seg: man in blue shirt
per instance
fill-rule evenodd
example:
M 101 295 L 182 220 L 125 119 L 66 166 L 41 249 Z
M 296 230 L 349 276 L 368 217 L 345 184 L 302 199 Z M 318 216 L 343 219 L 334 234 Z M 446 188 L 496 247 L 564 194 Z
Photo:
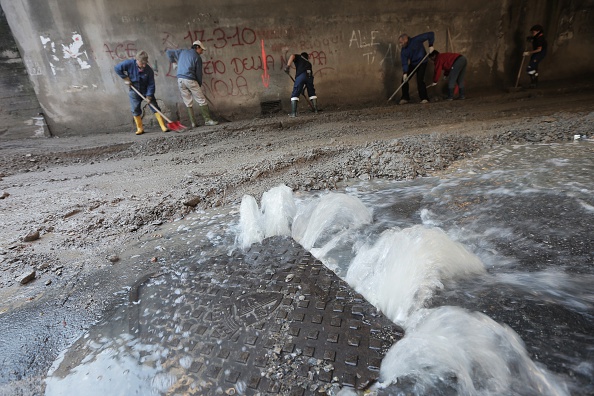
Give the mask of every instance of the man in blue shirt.
M 148 54 L 144 51 L 140 51 L 136 54 L 135 59 L 129 59 L 121 62 L 114 67 L 115 72 L 123 79 L 126 85 L 133 86 L 145 97 L 150 105 L 149 107 L 155 115 L 163 132 L 167 132 L 168 129 L 163 118 L 155 109 L 160 109 L 155 98 L 155 88 L 154 71 L 148 64 Z M 136 135 L 144 134 L 144 131 L 141 114 L 142 114 L 141 107 L 142 99 L 131 87 L 129 90 L 129 97 L 131 109 L 137 129 Z
M 191 49 L 167 50 L 166 53 L 170 61 L 177 69 L 178 86 L 183 100 L 187 108 L 192 127 L 197 127 L 193 109 L 193 99 L 195 99 L 199 106 L 206 125 L 216 125 L 219 123 L 211 118 L 207 102 L 201 89 L 202 83 L 202 59 L 200 55 L 204 52 L 205 48 L 201 42 L 198 40 L 193 43 Z
M 399 38 L 399 44 L 401 48 L 401 58 L 403 70 L 403 76 L 402 81 L 404 84 L 402 88 L 402 97 L 399 104 L 405 104 L 410 101 L 408 80 L 413 76 L 408 74 L 415 72 L 417 76 L 417 87 L 421 103 L 428 103 L 429 100 L 424 79 L 427 66 L 427 53 L 424 46 L 424 42 L 428 41 L 430 54 L 433 50 L 434 39 L 435 37 L 434 32 L 427 32 L 410 38 L 407 34 L 402 34 Z

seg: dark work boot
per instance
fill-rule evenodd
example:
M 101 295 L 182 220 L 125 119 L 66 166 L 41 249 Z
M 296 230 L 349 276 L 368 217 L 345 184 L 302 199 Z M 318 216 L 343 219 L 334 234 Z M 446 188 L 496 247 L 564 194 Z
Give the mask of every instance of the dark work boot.
M 447 96 L 446 100 L 451 101 L 454 99 L 454 89 L 452 88 L 453 89 L 448 89 L 448 98 Z
M 288 115 L 293 118 L 297 116 L 297 111 L 298 101 L 296 100 L 292 100 L 291 103 L 291 113 Z
M 317 98 L 313 98 L 315 99 L 311 99 L 311 104 L 312 102 L 313 109 L 315 113 L 318 113 L 317 100 Z

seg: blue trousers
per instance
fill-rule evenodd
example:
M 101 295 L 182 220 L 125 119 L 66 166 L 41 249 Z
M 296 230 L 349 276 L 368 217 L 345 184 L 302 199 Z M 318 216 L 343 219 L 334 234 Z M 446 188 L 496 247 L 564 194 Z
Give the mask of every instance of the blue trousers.
M 527 67 L 527 70 L 528 74 L 534 74 L 538 72 L 538 66 L 540 62 L 544 59 L 545 55 L 541 52 L 537 53 L 531 55 L 529 63 Z
M 133 116 L 140 116 L 142 113 L 141 108 L 141 104 L 143 100 L 134 90 L 130 89 L 129 94 L 130 105 Z M 152 104 L 147 107 L 151 108 L 152 112 L 154 113 L 158 112 L 153 108 L 155 108 L 161 111 L 157 103 L 157 99 L 153 96 L 151 103 Z M 145 96 L 145 92 L 139 91 Z
M 291 95 L 292 98 L 299 98 L 305 85 L 307 87 L 308 97 L 316 97 L 313 80 L 314 82 L 314 76 L 309 77 L 307 73 L 305 72 L 297 76 L 296 75 L 294 86 Z

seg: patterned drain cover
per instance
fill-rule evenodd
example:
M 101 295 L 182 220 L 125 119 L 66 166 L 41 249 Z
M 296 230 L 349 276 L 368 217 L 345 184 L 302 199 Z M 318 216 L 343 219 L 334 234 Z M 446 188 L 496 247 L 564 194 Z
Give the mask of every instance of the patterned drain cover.
M 403 336 L 403 330 L 391 322 L 310 254 L 288 238 L 272 238 L 244 253 L 216 257 L 189 267 L 188 272 L 165 274 L 144 283 L 131 295 L 138 297 L 137 312 L 130 319 L 131 330 L 146 344 L 159 344 L 170 351 L 165 367 L 179 379 L 167 394 L 275 394 L 304 395 L 322 392 L 339 385 L 364 390 L 377 379 L 382 358 L 391 345 Z

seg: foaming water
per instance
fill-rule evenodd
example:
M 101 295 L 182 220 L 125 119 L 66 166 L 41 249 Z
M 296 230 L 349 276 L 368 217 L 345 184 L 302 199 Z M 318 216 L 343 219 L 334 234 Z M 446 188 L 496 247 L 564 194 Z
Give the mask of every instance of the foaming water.
M 372 223 L 372 211 L 364 206 L 361 201 L 353 197 L 344 194 L 330 193 L 303 207 L 298 213 L 295 219 L 292 234 L 293 238 L 302 245 L 305 249 L 310 250 L 315 247 L 320 247 L 336 238 L 342 236 L 344 232 L 352 229 L 356 229 L 364 225 Z
M 470 312 L 457 307 L 444 307 L 418 311 L 410 321 L 407 335 L 392 347 L 385 357 L 380 372 L 380 383 L 375 386 L 379 389 L 398 383 L 409 392 L 420 395 L 433 394 L 443 394 L 445 390 L 453 391 L 459 395 L 492 395 L 515 394 L 562 395 L 569 394 L 565 384 L 557 379 L 542 366 L 533 362 L 528 355 L 520 337 L 508 326 L 501 325 L 480 312 Z
M 427 228 L 423 226 L 414 226 L 403 230 L 397 229 L 385 231 L 374 245 L 361 247 L 358 253 L 350 265 L 345 279 L 354 288 L 389 317 L 395 323 L 406 326 L 406 319 L 413 313 L 423 307 L 427 300 L 431 298 L 435 290 L 443 288 L 446 281 L 461 277 L 468 277 L 485 273 L 485 269 L 478 257 L 469 252 L 460 244 L 453 241 L 440 228 Z
M 383 361 L 381 389 L 390 389 L 389 393 L 523 394 L 565 395 L 571 393 L 588 394 L 593 390 L 594 369 L 588 361 L 587 347 L 594 340 L 587 329 L 594 329 L 594 287 L 592 281 L 591 251 L 593 186 L 592 144 L 517 146 L 498 149 L 465 164 L 442 179 L 431 178 L 405 182 L 378 181 L 357 184 L 345 189 L 346 194 L 330 193 L 298 201 L 292 236 L 389 317 L 406 329 L 405 338 L 394 345 Z M 540 355 L 564 375 L 556 375 L 534 359 Z M 527 349 L 517 331 L 530 336 L 531 351 Z M 568 324 L 564 320 L 573 321 L 576 329 L 565 336 Z M 565 342 L 575 350 L 566 352 L 561 345 Z M 530 320 L 526 320 L 522 309 L 529 309 Z M 472 309 L 491 313 L 497 320 Z M 467 308 L 447 306 L 451 301 Z M 560 324 L 551 323 L 561 316 Z M 543 327 L 552 330 L 538 333 Z M 576 233 L 586 239 L 574 238 Z

